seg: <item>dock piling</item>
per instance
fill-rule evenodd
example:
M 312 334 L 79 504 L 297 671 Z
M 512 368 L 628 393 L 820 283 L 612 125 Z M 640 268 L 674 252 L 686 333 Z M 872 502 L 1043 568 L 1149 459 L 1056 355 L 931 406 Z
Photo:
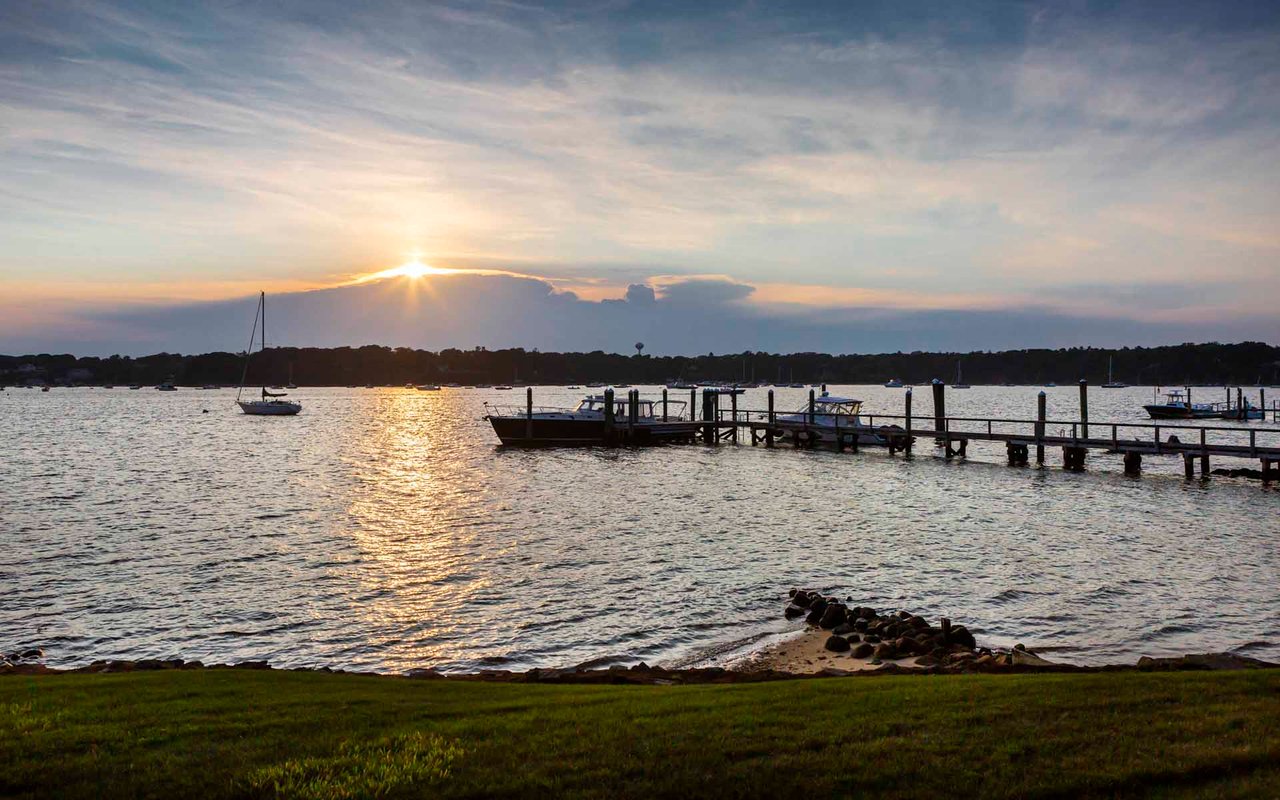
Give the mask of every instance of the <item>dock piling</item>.
M 604 436 L 606 445 L 612 445 L 614 441 L 615 409 L 614 406 L 614 390 L 611 388 L 606 388 L 603 394 L 604 398 Z
M 1089 439 L 1088 388 L 1088 383 L 1086 379 L 1080 379 L 1079 384 L 1080 408 L 1080 438 L 1085 439 Z M 1080 463 L 1080 468 L 1083 469 L 1083 463 L 1085 459 L 1085 451 L 1082 450 L 1079 455 Z
M 931 383 L 933 395 L 935 431 L 944 431 L 945 423 L 946 414 L 945 409 L 945 384 L 940 380 L 935 378 Z M 949 446 L 949 441 L 943 440 L 944 446 Z
M 907 388 L 904 394 L 905 412 L 905 426 L 906 436 L 904 444 L 904 451 L 910 454 L 912 447 L 912 388 Z
M 1125 474 L 1134 475 L 1138 475 L 1141 473 L 1142 457 L 1142 453 L 1135 451 L 1130 451 L 1125 453 L 1123 457 Z
M 662 393 L 662 418 L 663 422 L 668 421 L 668 391 L 664 386 Z
M 691 423 L 697 418 L 697 404 L 696 389 L 691 387 L 690 392 L 689 411 Z
M 769 388 L 768 393 L 767 426 L 765 434 L 765 441 L 767 446 L 772 447 L 774 443 L 775 405 L 774 390 Z
M 528 386 L 526 394 L 526 438 L 532 441 L 533 437 L 533 388 Z
M 1038 417 L 1035 429 L 1035 435 L 1037 443 L 1036 452 L 1037 464 L 1043 466 L 1045 462 L 1045 449 L 1043 444 L 1043 440 L 1045 435 L 1045 428 L 1047 401 L 1047 397 L 1045 392 L 1041 390 L 1038 395 Z
M 730 394 L 732 424 L 732 439 L 735 444 L 738 442 L 739 437 L 737 413 L 737 394 Z

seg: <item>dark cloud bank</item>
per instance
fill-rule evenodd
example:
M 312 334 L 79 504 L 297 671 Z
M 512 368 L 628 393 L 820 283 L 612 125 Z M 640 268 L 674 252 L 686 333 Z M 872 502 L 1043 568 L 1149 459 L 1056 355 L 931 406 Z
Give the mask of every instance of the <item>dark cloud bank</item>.
M 996 350 L 1038 347 L 1152 345 L 1198 341 L 1276 340 L 1276 320 L 1236 319 L 1217 324 L 1174 324 L 1069 316 L 1044 309 L 906 311 L 872 307 L 816 308 L 743 302 L 754 292 L 750 285 L 720 280 L 687 280 L 656 291 L 648 285 L 632 284 L 622 300 L 587 301 L 536 278 L 471 274 L 435 276 L 421 282 L 393 279 L 327 289 L 269 296 L 268 344 L 283 346 L 333 346 L 375 344 L 424 348 L 519 347 L 544 350 L 629 352 L 638 340 L 654 355 L 744 351 L 862 353 L 926 350 L 945 351 Z M 245 348 L 257 298 L 224 301 L 134 308 L 80 315 L 94 333 L 72 340 L 54 330 L 29 330 L 0 343 L 0 353 L 69 352 L 80 355 L 143 354 L 161 351 L 191 353 Z

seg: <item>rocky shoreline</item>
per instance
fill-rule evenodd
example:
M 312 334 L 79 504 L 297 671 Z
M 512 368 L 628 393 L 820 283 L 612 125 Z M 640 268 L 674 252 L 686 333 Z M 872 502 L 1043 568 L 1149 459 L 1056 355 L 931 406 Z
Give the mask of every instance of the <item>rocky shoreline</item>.
M 393 674 L 329 668 L 277 668 L 262 660 L 215 665 L 180 659 L 100 660 L 82 667 L 58 668 L 46 666 L 42 649 L 34 648 L 0 655 L 0 675 L 96 674 L 175 670 L 266 670 L 361 675 L 415 679 L 517 683 L 591 683 L 662 685 L 751 682 L 844 676 L 955 674 L 959 673 L 1012 674 L 1035 672 L 1095 673 L 1123 671 L 1223 670 L 1278 668 L 1278 664 L 1228 653 L 1210 653 L 1158 658 L 1142 657 L 1134 664 L 1083 666 L 1048 661 L 1020 644 L 1004 651 L 980 646 L 971 631 L 944 618 L 935 625 L 922 616 L 903 610 L 881 612 L 808 589 L 790 589 L 784 615 L 789 620 L 804 618 L 807 626 L 794 637 L 764 648 L 732 667 L 667 668 L 645 664 L 600 668 L 577 666 L 560 669 L 486 670 L 470 673 L 445 673 L 428 668 Z

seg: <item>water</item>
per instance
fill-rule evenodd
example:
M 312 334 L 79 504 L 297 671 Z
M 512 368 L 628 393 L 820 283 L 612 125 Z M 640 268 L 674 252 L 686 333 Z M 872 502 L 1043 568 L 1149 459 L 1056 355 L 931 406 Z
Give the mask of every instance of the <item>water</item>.
M 645 662 L 690 663 L 739 641 L 789 627 L 780 617 L 787 587 L 818 586 L 875 607 L 900 607 L 969 624 L 987 644 L 1027 643 L 1079 663 L 1129 662 L 1140 656 L 1223 650 L 1280 659 L 1280 491 L 1243 480 L 1184 481 L 1179 460 L 1147 458 L 1141 479 L 1122 475 L 1118 456 L 1090 455 L 1090 472 L 1065 474 L 1054 451 L 1048 469 L 1006 467 L 1002 450 L 974 445 L 966 462 L 936 459 L 925 444 L 911 460 L 877 451 L 855 455 L 743 446 L 521 451 L 501 449 L 484 419 L 484 402 L 522 403 L 524 393 L 486 390 L 300 389 L 303 415 L 278 419 L 242 416 L 232 405 L 234 391 L 89 389 L 0 392 L 0 651 L 40 645 L 52 666 L 78 665 L 99 658 L 183 657 L 212 663 L 261 658 L 279 666 L 328 666 L 393 671 L 430 666 L 448 670 Z M 953 415 L 1034 417 L 1036 388 L 979 388 L 948 393 Z M 1141 421 L 1151 389 L 1092 390 L 1091 419 Z M 866 398 L 868 412 L 901 413 L 902 390 L 833 386 L 832 391 Z M 1075 417 L 1076 389 L 1048 389 L 1051 419 Z M 581 391 L 537 389 L 538 403 L 571 403 Z M 778 409 L 798 408 L 808 391 L 778 390 Z M 739 398 L 741 407 L 764 407 L 763 389 Z M 928 391 L 917 391 L 915 413 L 930 414 Z

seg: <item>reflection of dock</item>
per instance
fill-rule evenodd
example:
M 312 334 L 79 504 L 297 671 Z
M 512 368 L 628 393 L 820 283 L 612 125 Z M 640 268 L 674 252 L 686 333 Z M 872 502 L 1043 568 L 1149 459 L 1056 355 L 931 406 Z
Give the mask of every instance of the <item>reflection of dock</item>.
M 912 414 L 912 391 L 904 393 L 904 413 L 866 415 L 854 426 L 820 425 L 815 391 L 810 390 L 807 421 L 780 426 L 772 389 L 768 392 L 766 410 L 738 408 L 738 397 L 709 390 L 690 390 L 688 406 L 694 413 L 671 415 L 667 389 L 662 391 L 660 400 L 641 400 L 639 390 L 628 391 L 626 400 L 613 401 L 613 390 L 604 391 L 606 412 L 593 445 L 642 445 L 658 442 L 737 442 L 744 436 L 753 445 L 774 446 L 786 433 L 793 447 L 813 447 L 820 441 L 838 451 L 854 452 L 867 447 L 885 447 L 890 454 L 913 452 L 918 441 L 932 439 L 947 459 L 967 456 L 969 442 L 1004 443 L 1009 465 L 1029 465 L 1033 454 L 1037 464 L 1045 464 L 1047 451 L 1060 449 L 1065 470 L 1084 470 L 1087 453 L 1121 455 L 1125 473 L 1140 474 L 1144 457 L 1183 457 L 1185 476 L 1193 478 L 1198 460 L 1201 475 L 1208 475 L 1213 457 L 1256 459 L 1261 463 L 1264 482 L 1280 478 L 1280 427 L 1209 426 L 1185 424 L 1118 423 L 1090 421 L 1088 414 L 1088 384 L 1080 382 L 1080 417 L 1071 421 L 1047 418 L 1045 394 L 1040 392 L 1036 419 L 957 417 L 945 415 L 946 386 L 936 380 L 932 386 L 934 413 L 928 417 Z M 641 402 L 653 404 L 655 423 L 647 427 L 634 424 Z M 530 391 L 529 414 L 534 414 Z M 1265 393 L 1259 399 L 1265 408 Z M 654 436 L 660 430 L 668 435 Z

